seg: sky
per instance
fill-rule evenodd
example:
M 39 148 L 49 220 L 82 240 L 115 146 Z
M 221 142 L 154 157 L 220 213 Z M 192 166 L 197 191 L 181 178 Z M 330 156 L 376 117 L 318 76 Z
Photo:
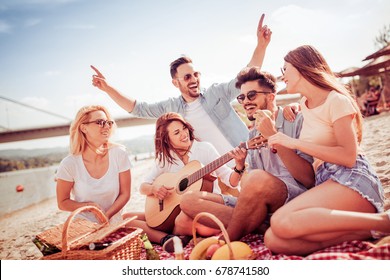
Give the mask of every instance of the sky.
M 379 48 L 373 42 L 384 26 L 390 24 L 390 0 L 333 0 L 321 1 L 299 0 L 295 1 L 281 0 L 190 0 L 132 0 L 0 0 L 0 97 L 15 100 L 66 117 L 62 118 L 35 111 L 0 98 L 0 130 L 29 128 L 64 124 L 73 118 L 80 107 L 91 104 L 102 104 L 108 107 L 115 118 L 129 116 L 126 112 L 118 106 L 104 93 L 91 85 L 92 70 L 89 65 L 95 65 L 105 76 L 109 83 L 126 95 L 145 101 L 153 102 L 180 95 L 179 91 L 172 85 L 168 64 L 182 54 L 191 56 L 195 65 L 202 73 L 201 83 L 205 88 L 213 83 L 230 81 L 249 61 L 256 44 L 256 29 L 261 13 L 267 14 L 264 23 L 270 27 L 273 33 L 262 69 L 279 77 L 284 55 L 289 51 L 303 44 L 313 45 L 323 54 L 334 71 L 340 71 L 353 66 L 359 67 L 364 65 L 363 59 Z M 64 146 L 68 145 L 68 136 L 0 144 L 0 150 L 22 148 L 26 149 Z M 154 133 L 154 125 L 118 129 L 113 140 L 123 140 Z

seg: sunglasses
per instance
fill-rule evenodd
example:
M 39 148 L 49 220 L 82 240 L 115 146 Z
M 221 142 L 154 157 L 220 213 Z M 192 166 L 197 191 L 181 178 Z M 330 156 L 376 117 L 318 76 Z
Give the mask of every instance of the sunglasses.
M 188 82 L 193 77 L 197 79 L 201 76 L 201 73 L 199 72 L 195 72 L 191 74 L 187 74 L 183 76 L 185 77 L 179 78 L 175 78 L 179 80 L 185 80 L 183 81 Z
M 253 101 L 256 98 L 257 94 L 261 93 L 264 94 L 269 94 L 273 92 L 271 92 L 257 91 L 253 90 L 251 91 L 250 91 L 245 95 L 246 94 L 241 94 L 237 96 L 237 100 L 241 105 L 244 102 L 245 98 L 248 98 L 249 101 Z
M 114 123 L 114 121 L 109 120 L 105 120 L 100 119 L 96 120 L 84 123 L 85 124 L 89 124 L 94 123 L 98 125 L 98 126 L 102 128 L 105 127 L 106 123 L 110 129 Z

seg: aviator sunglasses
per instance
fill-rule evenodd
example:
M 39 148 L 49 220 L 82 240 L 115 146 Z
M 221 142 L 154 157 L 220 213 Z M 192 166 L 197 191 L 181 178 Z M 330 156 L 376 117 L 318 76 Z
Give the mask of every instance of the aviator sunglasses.
M 96 120 L 84 123 L 85 124 L 89 124 L 94 123 L 98 125 L 98 126 L 102 128 L 105 127 L 106 124 L 111 128 L 114 123 L 114 121 L 108 120 L 99 119 L 97 120 Z
M 179 80 L 185 80 L 183 81 L 187 82 L 193 77 L 197 79 L 201 76 L 201 73 L 199 72 L 195 72 L 193 73 L 184 75 L 184 77 L 180 78 L 175 78 Z
M 251 91 L 250 91 L 245 95 L 246 94 L 241 94 L 237 96 L 237 100 L 241 105 L 244 102 L 245 98 L 248 98 L 249 101 L 253 101 L 256 98 L 257 94 L 261 93 L 264 94 L 269 94 L 273 92 L 271 92 L 257 91 L 253 90 Z

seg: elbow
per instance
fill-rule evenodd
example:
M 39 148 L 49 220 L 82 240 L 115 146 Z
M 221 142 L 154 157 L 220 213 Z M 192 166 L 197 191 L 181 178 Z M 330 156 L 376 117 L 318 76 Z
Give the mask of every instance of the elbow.
M 66 209 L 63 201 L 58 201 L 57 204 L 59 210 L 66 211 Z
M 139 192 L 140 194 L 145 195 L 152 195 L 153 193 L 152 188 L 153 190 L 153 186 L 151 187 L 147 187 L 149 186 L 145 183 L 143 183 L 140 185 Z
M 345 157 L 345 161 L 344 161 L 343 165 L 348 168 L 352 168 L 356 165 L 357 153 L 354 153 L 352 154 L 347 157 Z
M 309 164 L 306 169 L 306 172 L 303 172 L 304 176 L 301 178 L 300 182 L 304 187 L 308 189 L 312 188 L 315 184 L 315 173 L 312 165 L 310 164 Z
M 314 176 L 311 178 L 307 178 L 300 183 L 304 186 L 304 187 L 308 189 L 312 188 L 315 184 L 315 180 Z
M 310 189 L 310 188 L 314 187 L 315 183 L 315 181 L 314 177 L 312 178 L 301 178 L 303 179 L 299 180 L 299 183 L 305 187 L 306 189 Z
M 126 202 L 126 203 L 130 200 L 131 196 L 130 192 L 127 192 L 122 194 L 123 198 Z
M 356 160 L 351 161 L 353 160 L 347 162 L 343 165 L 348 168 L 353 168 L 355 166 L 356 162 Z

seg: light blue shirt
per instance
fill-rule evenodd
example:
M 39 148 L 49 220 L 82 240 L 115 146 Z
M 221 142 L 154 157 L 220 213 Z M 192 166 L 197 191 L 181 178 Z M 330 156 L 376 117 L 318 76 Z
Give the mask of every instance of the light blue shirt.
M 285 166 L 283 162 L 280 158 L 277 153 L 272 153 L 268 147 L 264 147 L 259 150 L 249 150 L 247 160 L 248 160 L 249 170 L 257 169 L 261 169 L 269 173 L 283 181 L 287 185 L 293 185 L 297 186 L 304 188 L 304 186 L 295 180 Z M 301 113 L 298 114 L 293 122 L 288 121 L 284 118 L 283 113 L 283 109 L 280 107 L 278 107 L 278 112 L 277 117 L 275 121 L 275 126 L 278 132 L 281 132 L 293 138 L 299 138 L 300 133 L 302 126 L 303 118 Z M 310 155 L 305 154 L 298 150 L 295 152 L 301 157 L 308 161 L 308 162 L 313 163 L 313 159 Z M 254 129 L 250 131 L 249 136 L 250 139 L 258 135 L 258 130 Z
M 237 146 L 242 142 L 246 141 L 248 136 L 248 128 L 239 117 L 230 103 L 233 100 L 237 97 L 240 92 L 240 90 L 235 87 L 236 79 L 234 79 L 227 83 L 213 84 L 207 89 L 201 89 L 200 100 L 201 105 L 221 132 L 233 147 Z M 180 114 L 185 118 L 188 105 L 182 96 L 180 96 L 151 104 L 144 102 L 136 101 L 135 107 L 131 113 L 137 117 L 148 118 L 157 118 L 168 112 L 176 112 Z M 198 136 L 202 139 L 202 134 Z M 216 146 L 217 142 L 212 144 Z

